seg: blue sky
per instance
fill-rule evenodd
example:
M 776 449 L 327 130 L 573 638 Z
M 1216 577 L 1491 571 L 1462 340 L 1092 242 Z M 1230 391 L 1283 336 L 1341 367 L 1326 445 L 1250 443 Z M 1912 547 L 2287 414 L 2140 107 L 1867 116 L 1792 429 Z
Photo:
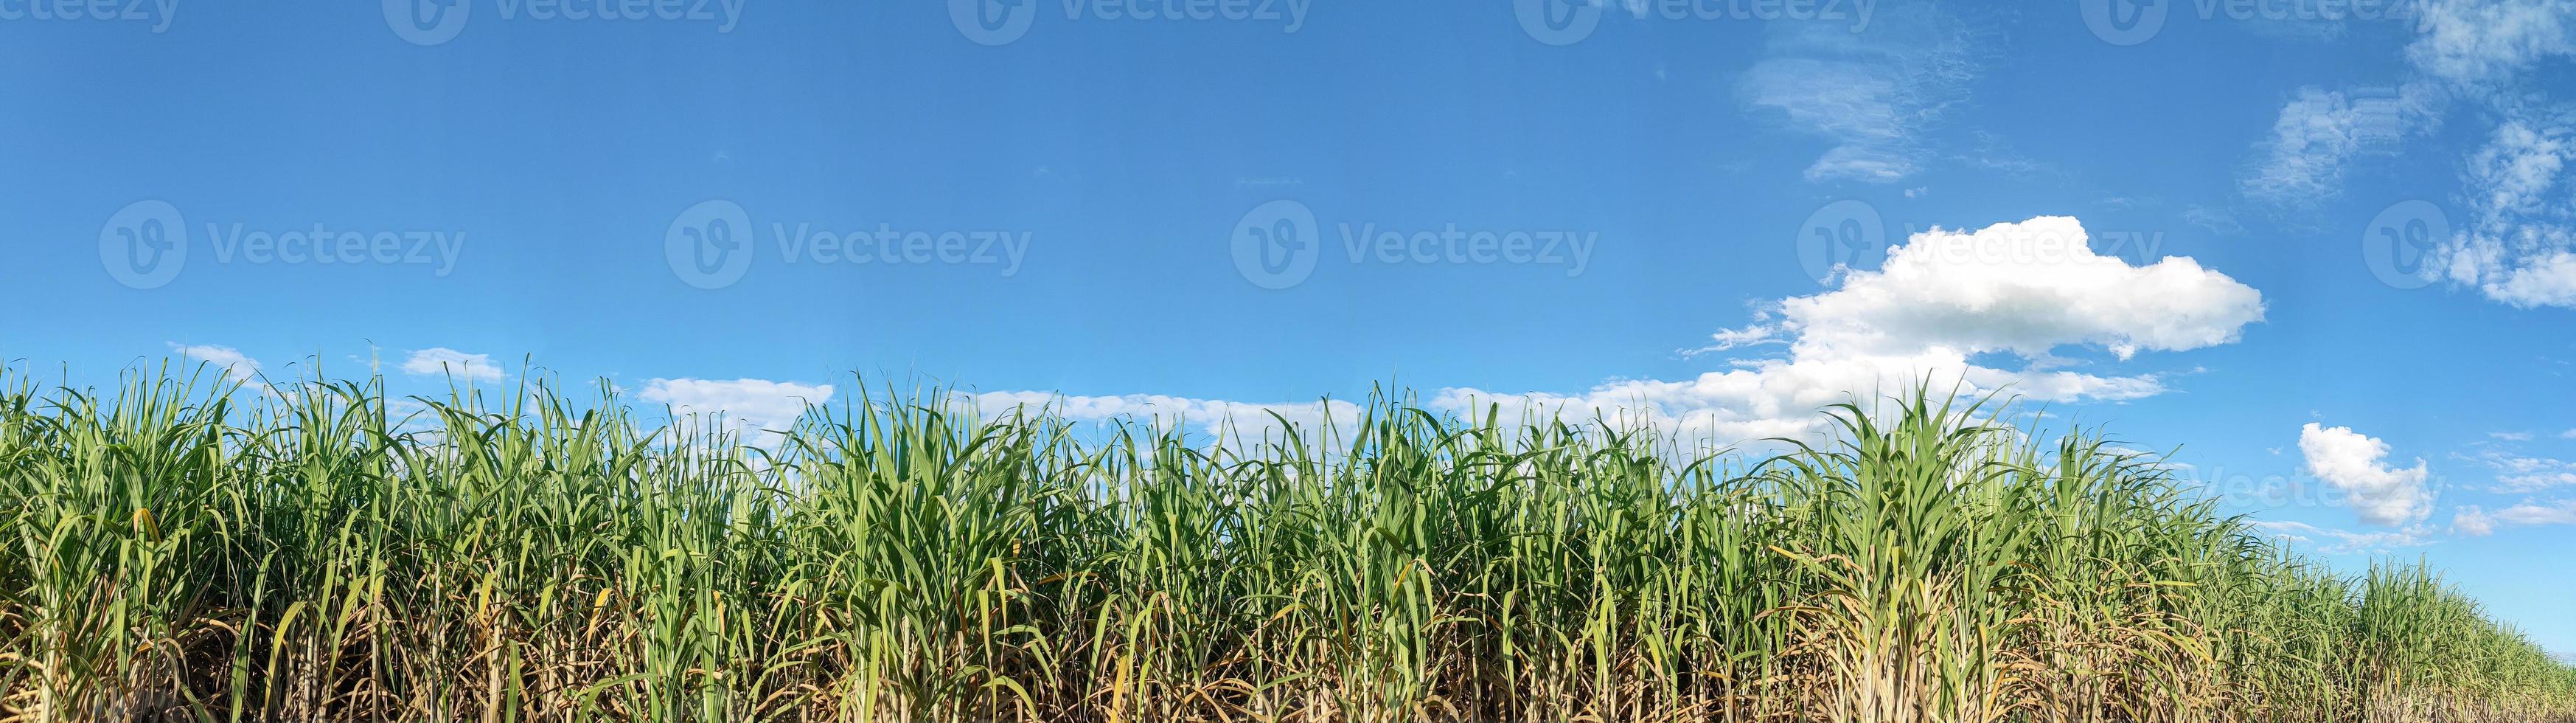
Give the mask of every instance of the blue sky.
M 607 377 L 642 400 L 766 421 L 851 387 L 851 376 L 948 379 L 1000 401 L 1057 397 L 1076 414 L 1338 414 L 1306 402 L 1394 380 L 1451 409 L 1482 403 L 1625 412 L 1715 438 L 1810 433 L 1814 406 L 1924 372 L 2045 402 L 2054 423 L 2102 424 L 2140 449 L 2179 449 L 2182 470 L 2303 549 L 2351 569 L 2376 556 L 2425 557 L 2560 654 L 2576 652 L 2576 586 L 2548 556 L 2576 542 L 2576 420 L 2567 410 L 2576 345 L 2576 106 L 2568 105 L 2576 12 L 2563 3 L 2081 2 L 2050 7 L 1885 0 L 1491 4 L 1030 0 L 1017 4 L 476 0 L 331 4 L 0 1 L 0 120 L 0 283 L 29 311 L 0 317 L 0 360 L 45 379 L 97 385 L 134 366 L 180 356 L 270 374 L 362 374 L 378 359 L 398 391 L 438 390 L 457 365 L 478 383 Z

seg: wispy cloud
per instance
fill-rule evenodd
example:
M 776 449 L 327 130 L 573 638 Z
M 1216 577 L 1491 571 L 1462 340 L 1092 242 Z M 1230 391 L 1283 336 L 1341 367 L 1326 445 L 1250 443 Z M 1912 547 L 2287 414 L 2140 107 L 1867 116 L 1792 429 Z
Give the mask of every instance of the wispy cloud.
M 1209 435 L 1226 434 L 1257 439 L 1280 429 L 1279 419 L 1310 432 L 1329 426 L 1344 430 L 1354 429 L 1362 410 L 1358 404 L 1337 399 L 1308 402 L 1254 403 L 1150 394 L 1132 394 L 1109 396 L 1086 396 L 1034 391 L 995 391 L 968 395 L 978 411 L 985 415 L 1005 415 L 1017 410 L 1045 410 L 1067 419 L 1081 421 L 1132 420 L 1174 428 L 1192 426 Z
M 2564 177 L 2576 155 L 2576 132 L 2566 118 L 2553 113 L 2548 116 L 2511 119 L 2494 129 L 2487 144 L 2467 159 L 2463 173 L 2469 215 L 2468 224 L 2436 251 L 2449 280 L 2477 288 L 2489 298 L 2519 307 L 2576 306 L 2576 201 L 2569 198 L 2571 179 Z
M 1930 154 L 1924 134 L 1968 96 L 1967 87 L 1978 71 L 1972 35 L 1965 24 L 1931 4 L 1918 3 L 1884 9 L 1885 18 L 1860 34 L 1828 23 L 1782 23 L 1773 25 L 1764 58 L 1743 74 L 1736 85 L 1739 97 L 1749 108 L 1781 117 L 1785 127 L 1824 136 L 1834 145 L 1804 171 L 1807 179 L 1818 182 L 1846 180 L 1890 184 L 1916 174 Z
M 2243 232 L 2244 228 L 2232 212 L 2222 208 L 2196 205 L 2184 210 L 2182 217 L 2185 221 L 2219 235 L 2226 236 Z
M 2482 93 L 2516 81 L 2516 77 L 2538 61 L 2570 52 L 2570 17 L 2576 10 L 2560 0 L 2437 0 L 2418 3 L 2420 33 L 2405 49 L 2405 57 L 2416 71 L 2468 93 Z
M 2382 551 L 2395 548 L 2426 546 L 2434 543 L 2429 537 L 2430 531 L 2418 526 L 2401 530 L 2360 532 L 2324 527 L 2293 521 L 2252 521 L 2250 525 L 2276 538 L 2315 545 L 2319 550 L 2332 554 Z
M 2490 445 L 2481 445 L 2483 449 L 2472 455 L 2455 454 L 2454 457 L 2474 462 L 2493 471 L 2497 483 L 2492 491 L 2507 493 L 2531 492 L 2566 486 L 2576 486 L 2576 464 L 2552 458 L 2513 454 Z
M 2410 103 L 2399 91 L 2357 92 L 2327 91 L 2313 86 L 2300 89 L 2279 113 L 2272 132 L 2261 145 L 2261 156 L 2239 184 L 2246 197 L 2275 206 L 2305 208 L 2340 194 L 2351 166 L 2364 154 L 2393 154 L 2398 148 L 2408 125 Z
M 2513 307 L 2576 307 L 2576 195 L 2567 192 L 2576 182 L 2576 104 L 2556 99 L 2540 66 L 2576 56 L 2576 4 L 2555 0 L 2429 0 L 2414 4 L 2416 34 L 2401 50 L 2405 70 L 2386 90 L 2304 88 L 2281 110 L 2240 187 L 2248 199 L 2274 209 L 2303 209 L 2341 192 L 2355 159 L 2376 152 L 2393 152 L 2409 138 L 2433 132 L 2454 118 L 2488 125 L 2470 129 L 2487 140 L 2473 152 L 2459 158 L 2459 197 L 2467 217 L 2435 245 L 2428 260 L 2451 282 Z M 2462 103 L 2477 113 L 2449 112 Z
M 2576 500 L 2560 500 L 2552 502 L 2524 502 L 2490 513 L 2477 506 L 2463 506 L 2458 509 L 2452 523 L 2452 530 L 2457 534 L 2480 536 L 2492 535 L 2497 528 L 2511 526 L 2576 525 Z
M 232 347 L 217 345 L 189 345 L 172 342 L 170 348 L 185 358 L 202 362 L 217 367 L 229 378 L 239 381 L 255 380 L 261 369 L 260 363 Z
M 780 438 L 779 432 L 798 421 L 809 406 L 830 403 L 835 389 L 831 384 L 814 385 L 747 378 L 731 380 L 677 379 L 656 378 L 648 380 L 636 395 L 640 400 L 669 406 L 675 416 L 696 418 L 700 423 L 721 426 L 734 432 L 751 435 L 753 444 L 768 446 Z
M 486 354 L 473 354 L 442 347 L 412 351 L 399 368 L 406 373 L 414 375 L 447 377 L 482 382 L 494 382 L 503 379 L 507 374 Z

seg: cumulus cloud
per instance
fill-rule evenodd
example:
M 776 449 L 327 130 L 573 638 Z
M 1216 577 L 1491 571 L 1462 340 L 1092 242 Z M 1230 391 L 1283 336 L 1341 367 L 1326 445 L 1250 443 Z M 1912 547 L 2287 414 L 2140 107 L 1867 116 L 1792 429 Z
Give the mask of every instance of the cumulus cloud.
M 2170 257 L 2142 266 L 2093 252 L 2081 223 L 2072 217 L 2037 217 L 2024 222 L 1996 224 L 1974 232 L 1936 229 L 1911 236 L 1906 244 L 1892 249 L 1881 270 L 1849 272 L 1838 290 L 1780 301 L 1775 324 L 1755 326 L 1794 336 L 1793 354 L 1812 357 L 1905 354 L 1944 348 L 1970 353 L 2008 351 L 2035 359 L 2062 345 L 2100 345 L 2125 360 L 2142 350 L 2177 351 L 2234 342 L 2243 327 L 2262 318 L 2260 293 L 2186 257 Z
M 406 374 L 449 377 L 481 382 L 494 382 L 503 379 L 506 373 L 485 354 L 471 354 L 443 347 L 412 351 L 400 367 Z
M 2160 394 L 2165 388 L 2158 375 L 2108 376 L 2045 368 L 2052 350 L 2067 346 L 2099 347 L 2124 360 L 2146 350 L 2178 351 L 2232 342 L 2264 313 L 2260 293 L 2188 258 L 2170 257 L 2142 266 L 2092 252 L 2080 221 L 2065 217 L 2043 217 L 1971 231 L 1932 229 L 1891 250 L 1881 269 L 1847 271 L 1833 291 L 1781 300 L 1760 312 L 1754 325 L 1717 332 L 1712 352 L 1771 342 L 1787 346 L 1787 358 L 1740 361 L 1735 368 L 1677 381 L 1621 380 L 1575 394 L 1501 394 L 1463 387 L 1442 390 L 1433 403 L 1448 409 L 1477 409 L 1487 404 L 1659 427 L 1718 441 L 1810 436 L 1823 428 L 1815 409 L 1859 395 L 1894 393 L 1918 384 L 1960 385 L 1967 394 L 2005 388 L 2027 398 L 2046 401 L 2123 400 Z M 1988 366 L 1970 359 L 2002 351 L 2028 361 L 2017 370 Z
M 2384 463 L 2391 449 L 2384 441 L 2355 432 L 2347 427 L 2325 427 L 2313 422 L 2303 426 L 2298 444 L 2310 473 L 2345 494 L 2362 522 L 2390 526 L 2420 521 L 2429 514 L 2435 497 L 2427 485 L 2428 467 L 2420 458 L 2412 468 L 2393 468 Z
M 793 424 L 806 410 L 809 404 L 826 404 L 832 399 L 834 385 L 811 385 L 755 379 L 717 380 L 655 378 L 648 380 L 636 395 L 639 399 L 669 406 L 675 415 L 698 417 L 703 420 L 720 420 L 731 429 L 741 432 L 758 432 L 752 442 L 766 446 L 779 438 L 775 432 Z
M 1810 181 L 1852 180 L 1889 184 L 1915 174 L 1929 154 L 1921 135 L 1967 95 L 1967 86 L 1977 73 L 1976 50 L 1966 25 L 1927 2 L 1885 9 L 1865 33 L 1823 23 L 1774 23 L 1764 57 L 1738 79 L 1736 91 L 1748 107 L 1782 118 L 1785 127 L 1823 136 L 1834 145 L 1804 172 Z
M 1845 270 L 1830 291 L 1761 304 L 1751 325 L 1718 331 L 1704 352 L 1776 347 L 1783 356 L 1732 360 L 1725 368 L 1678 380 L 1623 379 L 1575 392 L 1499 392 L 1467 387 L 1439 388 L 1426 402 L 1432 408 L 1477 416 L 1494 407 L 1509 418 L 1546 417 L 1652 429 L 1673 440 L 1724 445 L 1771 438 L 1817 438 L 1826 428 L 1816 411 L 1827 404 L 1907 391 L 1918 384 L 1972 395 L 2001 389 L 2027 399 L 2052 402 L 2125 401 L 2167 391 L 2160 374 L 2095 374 L 2052 354 L 2065 347 L 2096 348 L 2123 362 L 2141 353 L 2189 350 L 2234 342 L 2245 327 L 2264 318 L 2260 293 L 2188 258 L 2172 257 L 2141 265 L 2092 252 L 2082 225 L 2071 217 L 2042 217 L 1970 231 L 1937 229 L 1912 235 L 1875 270 Z M 1354 418 L 1359 409 L 1346 403 L 1256 404 L 1155 395 L 1063 396 L 1045 392 L 1005 391 L 974 396 L 984 411 L 1045 404 L 1076 419 L 1136 418 L 1187 419 L 1209 432 L 1226 423 L 1268 430 L 1272 411 L 1302 425 Z
M 2264 314 L 2260 293 L 2188 258 L 2171 257 L 2141 266 L 2090 251 L 2087 234 L 2075 218 L 2042 217 L 1970 231 L 1935 230 L 1916 234 L 1889 253 L 1881 269 L 1847 271 L 1832 291 L 1778 301 L 1760 312 L 1754 325 L 1717 332 L 1712 352 L 1771 342 L 1787 346 L 1786 358 L 1748 360 L 1686 380 L 1619 380 L 1579 393 L 1498 393 L 1469 388 L 1443 389 L 1433 401 L 1441 408 L 1475 410 L 1492 404 L 1517 413 L 1539 412 L 1659 428 L 1716 442 L 1811 436 L 1824 428 L 1815 409 L 1858 396 L 1898 392 L 1921 383 L 1971 394 L 2006 388 L 2028 399 L 2057 402 L 2135 399 L 2166 390 L 2158 375 L 2099 375 L 2052 368 L 2052 351 L 2065 346 L 2098 347 L 2125 361 L 2141 351 L 2178 351 L 2228 343 Z M 1998 351 L 2026 361 L 2010 369 L 1970 361 Z

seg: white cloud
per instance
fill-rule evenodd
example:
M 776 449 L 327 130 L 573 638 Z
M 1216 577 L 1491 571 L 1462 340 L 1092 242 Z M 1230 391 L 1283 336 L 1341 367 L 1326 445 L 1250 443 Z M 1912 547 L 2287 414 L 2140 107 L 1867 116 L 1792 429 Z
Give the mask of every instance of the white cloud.
M 1913 235 L 1876 270 L 1853 270 L 1836 277 L 1837 289 L 1765 304 L 1748 327 L 1718 331 L 1705 352 L 1778 344 L 1784 358 L 1738 359 L 1724 369 L 1681 380 L 1614 380 L 1580 392 L 1501 392 L 1459 387 L 1438 389 L 1426 403 L 1436 409 L 1480 415 L 1493 404 L 1511 419 L 1532 414 L 1655 429 L 1673 440 L 1725 444 L 1774 437 L 1814 437 L 1825 429 L 1816 411 L 1827 404 L 1908 391 L 1917 384 L 1974 395 L 2000 389 L 2036 402 L 2119 401 L 2165 392 L 2158 374 L 2100 375 L 2064 368 L 2073 363 L 2051 354 L 2062 347 L 2093 347 L 2123 361 L 2143 351 L 2178 351 L 2229 343 L 2264 314 L 2260 293 L 2188 258 L 2166 258 L 2144 266 L 2093 253 L 2081 224 L 2070 217 L 2043 217 L 1969 232 L 1937 229 Z M 1073 418 L 1186 418 L 1212 429 L 1224 419 L 1268 429 L 1266 412 L 1278 411 L 1301 424 L 1354 417 L 1358 408 L 1345 404 L 1254 404 L 1156 395 L 1058 396 L 1044 392 L 990 392 L 974 396 L 987 414 L 1016 405 L 1049 404 Z M 2016 368 L 1999 367 L 2000 355 L 2021 357 Z
M 2480 507 L 2472 505 L 2464 505 L 2457 509 L 2450 527 L 2454 534 L 2483 537 L 2493 533 L 2493 520 L 2485 515 Z
M 1896 182 L 1916 173 L 1929 154 L 1920 135 L 1967 96 L 1967 84 L 1976 74 L 1975 52 L 1966 25 L 1926 2 L 1882 10 L 1886 16 L 1862 33 L 1822 23 L 1774 23 L 1764 57 L 1738 79 L 1737 94 L 1748 106 L 1782 115 L 1786 127 L 1824 136 L 1835 144 L 1804 172 L 1809 181 L 1855 180 L 1876 183 Z
M 292 387 L 282 390 L 261 380 L 262 367 L 261 363 L 232 347 L 217 345 L 188 345 L 172 342 L 167 345 L 184 358 L 201 362 L 214 367 L 228 380 L 250 389 L 273 396 L 292 393 Z
M 2554 470 L 2518 475 L 2498 477 L 2497 492 L 2529 492 L 2576 484 L 2576 472 L 2570 472 L 2563 465 Z
M 2563 173 L 2576 157 L 2570 126 L 2560 122 L 2520 117 L 2507 121 L 2494 130 L 2487 144 L 2467 159 L 2463 175 L 2467 190 L 2467 223 L 2436 249 L 2432 258 L 2453 282 L 2477 288 L 2488 297 L 2517 307 L 2576 306 L 2576 201 L 2571 201 Z
M 2545 306 L 2576 307 L 2576 252 L 2553 249 L 2517 258 L 2506 254 L 2479 254 L 2493 268 L 2467 280 L 2476 284 L 2490 298 L 2521 308 Z M 2545 232 L 2557 237 L 2549 243 L 2565 243 L 2564 229 L 2524 226 L 2523 231 L 2535 235 Z M 2483 239 L 2470 238 L 2468 243 L 2482 243 Z
M 2534 435 L 2528 432 L 2491 432 L 2489 436 L 2498 440 L 2511 441 L 2527 441 L 2533 439 Z
M 2481 222 L 2493 221 L 2505 216 L 2530 215 L 2546 211 L 2550 205 L 2548 195 L 2560 172 L 2567 164 L 2571 151 L 2564 126 L 2528 119 L 2515 119 L 2506 122 L 2493 131 L 2489 143 L 2469 158 L 2467 174 L 2473 188 L 2479 190 L 2472 206 L 2482 214 Z
M 2430 513 L 2435 496 L 2425 484 L 2429 468 L 2420 458 L 2412 468 L 2392 468 L 2384 463 L 2390 447 L 2381 440 L 2357 433 L 2346 427 L 2326 428 L 2312 421 L 2303 426 L 2298 444 L 2311 474 L 2346 494 L 2362 522 L 2381 525 L 2396 525 L 2420 521 Z
M 2517 307 L 2576 306 L 2576 198 L 2571 198 L 2569 173 L 2576 158 L 2576 108 L 2544 100 L 2549 94 L 2533 85 L 2531 71 L 2546 60 L 2563 60 L 2576 51 L 2570 29 L 2576 6 L 2564 2 L 2455 0 L 2426 4 L 2422 34 L 2406 50 L 2414 69 L 2445 84 L 2452 94 L 2480 102 L 2486 116 L 2498 119 L 2485 144 L 2462 161 L 2463 197 L 2469 219 L 2436 251 L 2438 261 L 2452 282 L 2474 287 L 2491 299 Z
M 1969 354 L 2004 350 L 2035 359 L 2062 345 L 2100 345 L 2125 360 L 2141 350 L 2178 351 L 2233 342 L 2243 327 L 2262 318 L 2260 293 L 2186 257 L 2168 257 L 2142 267 L 2092 252 L 2080 221 L 2069 217 L 2038 217 L 2019 223 L 1996 224 L 1974 232 L 1935 229 L 1915 235 L 1891 251 L 1881 271 L 1852 271 L 1835 291 L 1780 301 L 1777 324 L 1756 326 L 1794 335 L 1793 354 L 1805 357 L 1840 357 L 1914 353 L 1943 348 Z
M 2233 235 L 2244 231 L 2243 227 L 2233 213 L 2221 208 L 2197 205 L 2188 208 L 2181 214 L 2184 220 L 2218 235 Z
M 2262 143 L 2263 157 L 2240 185 L 2246 196 L 2281 206 L 2306 206 L 2339 193 L 2351 164 L 2365 152 L 2393 150 L 2404 134 L 2407 103 L 2394 93 L 2351 95 L 2306 86 L 2280 110 L 2271 135 Z
M 2321 551 L 2332 554 L 2379 551 L 2394 548 L 2424 546 L 2433 542 L 2426 537 L 2427 531 L 2418 526 L 2394 531 L 2360 532 L 2329 528 L 2291 521 L 2251 521 L 2250 525 L 2275 537 L 2295 542 L 2315 544 Z
M 2489 447 L 2474 455 L 2453 455 L 2457 457 L 2470 460 L 2495 471 L 2497 484 L 2493 491 L 2506 493 L 2531 492 L 2576 484 L 2576 464 L 2550 458 L 2519 456 Z
M 1822 429 L 1816 408 L 1860 396 L 1900 392 L 1921 382 L 1973 394 L 2007 387 L 2024 398 L 2056 402 L 2134 399 L 2165 391 L 2158 375 L 2106 376 L 2043 368 L 2059 346 L 2098 346 L 2125 360 L 2142 350 L 2184 350 L 2233 342 L 2244 326 L 2262 319 L 2261 294 L 2188 258 L 2168 258 L 2141 267 L 2091 252 L 2081 223 L 2069 217 L 2043 217 L 1969 232 L 1937 230 L 1916 234 L 1890 252 L 1881 270 L 1846 272 L 1834 291 L 1782 300 L 1758 315 L 1756 325 L 1717 332 L 1709 352 L 1768 342 L 1787 345 L 1787 358 L 1738 361 L 1733 368 L 1679 381 L 1617 380 L 1578 394 L 1506 394 L 1459 388 L 1442 390 L 1433 402 L 1442 408 L 1474 410 L 1493 403 L 1515 412 L 1539 411 L 1649 425 L 1721 442 L 1810 435 Z M 2030 362 L 2018 370 L 1985 366 L 1970 359 L 1993 352 L 2008 352 Z
M 415 375 L 450 377 L 482 382 L 494 382 L 504 378 L 505 372 L 486 354 L 470 354 L 447 348 L 441 347 L 412 351 L 401 365 L 402 372 Z
M 2247 197 L 2279 207 L 2302 207 L 2340 191 L 2354 155 L 2395 145 L 2391 134 L 2430 134 L 2447 118 L 2462 117 L 2485 124 L 2486 144 L 2460 160 L 2462 219 L 2454 219 L 2450 238 L 2438 238 L 2427 259 L 2452 282 L 2514 307 L 2576 307 L 2576 203 L 2567 174 L 2576 167 L 2576 105 L 2551 99 L 2555 89 L 2537 69 L 2576 56 L 2576 4 L 2557 0 L 2429 0 L 2415 4 L 2417 34 L 2402 51 L 2406 69 L 2395 90 L 2365 104 L 2362 93 L 2306 89 L 2279 114 L 2264 155 L 2242 187 Z M 2454 102 L 2471 105 L 2475 114 L 2449 113 Z
M 1274 414 L 1311 434 L 1329 424 L 1347 433 L 1354 428 L 1362 409 L 1355 403 L 1337 400 L 1302 403 L 1249 403 L 1160 395 L 1079 396 L 1029 391 L 998 391 L 968 395 L 982 415 L 999 416 L 1021 408 L 1034 412 L 1043 409 L 1071 420 L 1092 421 L 1123 419 L 1152 422 L 1168 428 L 1194 424 L 1203 433 L 1214 435 L 1221 432 L 1256 439 L 1279 428 Z
M 199 361 L 217 368 L 228 378 L 236 382 L 254 383 L 262 369 L 260 363 L 232 347 L 216 345 L 185 345 L 173 342 L 168 346 L 185 358 Z
M 655 378 L 648 380 L 637 394 L 638 399 L 668 406 L 676 416 L 721 417 L 731 430 L 747 432 L 762 431 L 753 442 L 764 446 L 777 440 L 776 431 L 785 429 L 803 415 L 809 405 L 830 403 L 834 390 L 833 384 L 811 385 L 755 379 L 715 380 Z
M 2550 504 L 2522 503 L 2493 513 L 2493 518 L 2500 522 L 2517 525 L 2576 525 L 2576 500 L 2562 500 Z
M 2468 90 L 2508 81 L 2525 67 L 2547 57 L 2570 53 L 2569 15 L 2576 10 L 2557 0 L 2437 0 L 2418 3 L 2420 35 L 2404 49 L 2408 61 L 2417 71 Z
M 2455 514 L 2452 526 L 2455 533 L 2476 536 L 2487 536 L 2499 526 L 2576 525 L 2576 500 L 2560 500 L 2547 503 L 2525 502 L 2495 512 L 2487 512 L 2476 506 L 2462 506 Z

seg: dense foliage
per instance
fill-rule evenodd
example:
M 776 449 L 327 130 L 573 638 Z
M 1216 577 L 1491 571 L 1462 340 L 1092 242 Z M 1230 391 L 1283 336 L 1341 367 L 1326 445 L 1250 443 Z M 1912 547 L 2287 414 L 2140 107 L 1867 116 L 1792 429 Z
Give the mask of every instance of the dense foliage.
M 866 394 L 747 444 L 702 424 L 641 424 L 610 391 L 584 402 L 532 388 L 501 399 L 390 400 L 375 381 L 220 391 L 146 372 L 109 395 L 7 384 L 0 405 L 0 716 L 12 720 L 772 720 L 1299 721 L 1358 720 L 1835 721 L 2576 721 L 2576 675 L 2420 567 L 2387 564 L 2346 576 L 2288 555 L 2154 462 L 2086 437 L 2036 438 L 1932 394 L 1833 410 L 1838 441 L 1751 463 L 1675 458 L 1647 440 L 1583 425 L 1454 418 L 1380 402 L 1355 427 L 1235 441 L 1068 422 L 1037 409 L 982 417 L 937 394 Z

